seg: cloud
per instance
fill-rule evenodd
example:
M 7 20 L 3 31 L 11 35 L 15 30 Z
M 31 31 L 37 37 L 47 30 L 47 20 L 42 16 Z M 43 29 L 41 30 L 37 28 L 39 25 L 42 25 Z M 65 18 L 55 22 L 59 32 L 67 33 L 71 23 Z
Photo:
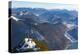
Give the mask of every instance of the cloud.
M 76 5 L 70 4 L 63 4 L 51 3 L 43 3 L 31 2 L 19 1 L 13 1 L 12 4 L 12 8 L 25 7 L 38 8 L 53 9 L 64 9 L 73 10 L 77 10 L 77 9 Z

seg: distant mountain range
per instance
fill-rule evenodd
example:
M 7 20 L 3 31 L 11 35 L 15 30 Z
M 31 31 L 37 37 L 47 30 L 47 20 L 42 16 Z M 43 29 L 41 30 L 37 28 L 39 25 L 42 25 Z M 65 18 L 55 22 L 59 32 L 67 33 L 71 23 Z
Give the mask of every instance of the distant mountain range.
M 77 22 L 76 23 L 74 21 L 76 21 L 77 20 L 78 21 L 78 17 L 77 17 L 78 16 L 78 12 L 74 10 L 70 11 L 69 10 L 65 10 L 65 9 L 61 10 L 60 9 L 54 9 L 52 10 L 52 9 L 51 10 L 43 9 L 43 8 L 13 8 L 11 12 L 12 12 L 12 14 L 13 16 L 19 16 L 19 17 L 22 17 L 20 16 L 21 15 L 21 13 L 25 13 L 26 15 L 27 13 L 33 14 L 39 18 L 36 18 L 40 20 L 40 22 L 50 22 L 50 23 L 54 23 L 54 20 L 58 18 L 60 18 L 62 20 L 63 23 L 64 21 L 68 23 L 74 23 L 77 24 Z M 25 17 L 25 16 L 23 18 Z M 77 19 L 75 20 L 75 19 Z M 10 9 L 10 8 L 9 8 Z

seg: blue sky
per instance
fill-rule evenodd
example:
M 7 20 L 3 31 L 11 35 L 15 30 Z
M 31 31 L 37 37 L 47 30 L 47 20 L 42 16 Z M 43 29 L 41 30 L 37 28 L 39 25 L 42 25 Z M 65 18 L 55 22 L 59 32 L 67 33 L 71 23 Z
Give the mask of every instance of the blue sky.
M 67 4 L 63 4 L 51 3 L 41 3 L 37 2 L 39 3 L 35 2 L 31 2 L 21 1 L 13 1 L 12 4 L 12 8 L 25 7 L 35 8 L 39 8 L 52 9 L 64 9 L 73 10 L 77 10 L 77 9 L 76 5 L 69 4 L 65 5 Z

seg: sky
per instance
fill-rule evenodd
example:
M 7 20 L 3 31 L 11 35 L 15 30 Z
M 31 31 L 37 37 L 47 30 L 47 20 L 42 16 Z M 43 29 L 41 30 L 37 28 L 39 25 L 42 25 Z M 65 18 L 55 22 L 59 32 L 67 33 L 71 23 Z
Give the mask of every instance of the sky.
M 20 1 L 13 1 L 12 4 L 12 8 L 19 8 L 23 7 L 27 8 L 31 7 L 29 8 L 39 8 L 52 9 L 63 9 L 72 10 L 76 10 L 79 9 L 75 6 L 77 5 L 71 4 L 64 4 L 52 3 L 44 3 L 36 2 L 32 2 Z

